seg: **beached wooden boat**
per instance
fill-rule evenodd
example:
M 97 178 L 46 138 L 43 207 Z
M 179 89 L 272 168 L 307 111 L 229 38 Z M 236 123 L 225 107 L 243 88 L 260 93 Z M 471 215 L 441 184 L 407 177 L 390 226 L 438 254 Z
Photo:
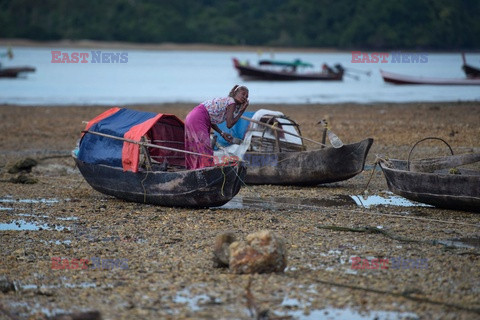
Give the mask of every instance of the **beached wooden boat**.
M 395 73 L 387 72 L 380 70 L 381 76 L 385 82 L 400 85 L 480 85 L 480 79 L 460 78 L 440 78 L 420 77 L 404 75 L 399 74 Z
M 339 81 L 343 80 L 344 70 L 341 65 L 336 65 L 332 68 L 325 66 L 325 70 L 321 72 L 308 72 L 298 71 L 302 68 L 314 67 L 313 65 L 296 60 L 296 61 L 289 62 L 269 60 L 260 60 L 258 66 L 253 66 L 247 63 L 243 63 L 234 57 L 233 59 L 234 68 L 238 71 L 239 76 L 246 80 L 259 80 L 282 81 L 291 81 L 295 80 L 310 81 Z
M 0 71 L 0 77 L 13 78 L 18 77 L 19 74 L 30 72 L 35 72 L 35 68 L 26 66 L 28 67 L 19 67 L 1 68 Z
M 324 147 L 314 150 L 306 150 L 300 130 L 298 124 L 277 111 L 261 109 L 256 112 L 247 112 L 243 114 L 256 122 L 250 122 L 242 119 L 230 130 L 225 127 L 221 128 L 243 141 L 241 146 L 232 145 L 223 147 L 215 153 L 220 157 L 225 152 L 239 156 L 247 163 L 247 174 L 245 180 L 246 184 L 312 185 L 342 181 L 353 177 L 363 171 L 366 157 L 374 139 L 369 138 L 356 143 L 346 144 L 339 147 Z M 278 132 L 267 126 L 258 125 L 259 121 L 268 124 L 273 124 L 275 128 L 282 129 Z M 218 136 L 217 141 L 225 145 L 225 141 Z
M 184 129 L 183 122 L 174 115 L 159 114 L 116 108 L 112 108 L 89 122 L 86 127 L 78 148 L 73 155 L 76 163 L 81 173 L 90 186 L 101 193 L 129 201 L 165 206 L 182 207 L 207 207 L 220 206 L 228 202 L 239 192 L 246 170 L 244 162 L 229 163 L 195 170 L 185 170 Z
M 255 152 L 246 152 L 243 159 L 249 163 L 248 167 L 248 171 L 245 181 L 248 184 L 270 184 L 293 185 L 315 185 L 341 181 L 349 179 L 363 171 L 366 157 L 374 139 L 369 138 L 353 144 L 346 144 L 339 148 L 330 147 L 315 150 L 294 152 L 275 152 L 271 153 Z
M 469 169 L 455 168 L 456 166 L 477 161 L 480 161 L 480 153 L 474 154 L 458 155 L 432 159 L 417 160 L 413 161 L 391 159 L 381 161 L 380 165 L 386 179 L 388 187 L 392 192 L 408 199 L 442 208 L 467 211 L 480 212 L 480 171 Z
M 169 172 L 155 170 L 136 172 L 124 172 L 122 168 L 98 164 L 90 164 L 75 158 L 76 163 L 83 176 L 90 186 L 101 193 L 129 201 L 156 205 L 178 207 L 211 207 L 220 206 L 231 200 L 239 191 L 241 187 L 241 180 L 245 174 L 245 165 L 228 165 L 221 167 L 212 167 L 196 170 L 188 170 Z

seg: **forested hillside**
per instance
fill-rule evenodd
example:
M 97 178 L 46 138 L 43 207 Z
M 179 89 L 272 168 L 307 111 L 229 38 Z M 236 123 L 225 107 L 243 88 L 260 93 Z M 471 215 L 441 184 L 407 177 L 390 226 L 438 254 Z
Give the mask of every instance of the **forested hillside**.
M 200 43 L 234 45 L 254 45 L 300 47 L 330 47 L 342 49 L 448 49 L 480 49 L 480 1 L 476 0 L 263 0 L 99 0 L 0 0 L 0 38 L 23 38 L 39 40 L 80 39 L 150 43 Z

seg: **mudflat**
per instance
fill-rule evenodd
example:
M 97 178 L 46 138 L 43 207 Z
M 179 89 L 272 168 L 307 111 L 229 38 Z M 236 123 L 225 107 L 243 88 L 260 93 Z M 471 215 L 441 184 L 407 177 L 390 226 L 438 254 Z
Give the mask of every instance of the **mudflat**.
M 469 212 L 439 209 L 405 201 L 389 193 L 382 173 L 374 163 L 377 156 L 406 159 L 414 143 L 426 137 L 439 137 L 446 141 L 456 153 L 480 152 L 480 102 L 454 102 L 447 103 L 304 105 L 250 105 L 250 111 L 262 108 L 281 111 L 299 123 L 304 136 L 320 142 L 322 134 L 318 121 L 327 119 L 331 130 L 347 144 L 369 137 L 374 139 L 364 172 L 346 181 L 313 187 L 271 186 L 244 186 L 231 204 L 221 208 L 197 209 L 170 208 L 125 202 L 96 192 L 82 178 L 70 155 L 86 122 L 109 108 L 105 106 L 0 106 L 0 229 L 2 261 L 0 265 L 0 314 L 7 319 L 47 319 L 63 313 L 83 313 L 83 318 L 123 319 L 250 319 L 268 315 L 269 319 L 349 319 L 457 319 L 473 319 L 480 316 L 480 231 L 479 215 Z M 267 229 L 285 239 L 288 251 L 287 269 L 284 273 L 240 275 L 212 267 L 212 251 L 216 235 L 228 231 L 243 239 L 250 233 Z M 133 109 L 174 114 L 183 119 L 194 104 L 129 105 Z M 450 150 L 439 140 L 421 142 L 412 153 L 412 158 L 448 155 Z M 35 159 L 38 163 L 27 176 L 36 184 L 13 183 L 19 175 L 7 172 L 17 161 L 26 158 Z

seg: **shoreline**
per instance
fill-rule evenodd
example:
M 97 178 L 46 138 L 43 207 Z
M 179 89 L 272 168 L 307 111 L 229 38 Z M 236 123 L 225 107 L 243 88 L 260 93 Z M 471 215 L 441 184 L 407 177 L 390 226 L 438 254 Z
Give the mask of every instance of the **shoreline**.
M 404 106 L 427 105 L 476 105 L 480 106 L 480 100 L 452 100 L 450 101 L 419 101 L 397 102 L 354 102 L 322 103 L 297 103 L 293 102 L 271 103 L 272 102 L 251 104 L 251 107 L 256 110 L 268 105 L 273 107 L 292 106 L 309 107 L 307 106 L 318 107 L 328 107 L 363 106 Z M 193 105 L 197 102 L 183 101 L 174 101 L 172 102 L 148 102 L 117 104 L 113 103 L 107 104 L 98 103 L 86 104 L 58 104 L 54 103 L 46 104 L 36 104 L 32 103 L 26 104 L 20 104 L 0 103 L 0 107 L 21 107 L 55 108 L 59 107 L 74 108 L 106 107 L 119 106 L 128 108 L 133 107 L 137 107 L 141 108 L 151 106 L 174 105 L 184 106 L 185 105 Z
M 174 43 L 138 43 L 111 41 L 81 40 L 73 40 L 39 41 L 27 39 L 10 38 L 0 38 L 0 45 L 7 47 L 9 46 L 26 47 L 48 47 L 76 49 L 77 48 L 100 49 L 114 49 L 118 50 L 122 49 L 139 50 L 174 51 L 230 51 L 253 52 L 257 52 L 261 51 L 266 53 L 270 51 L 281 52 L 298 52 L 296 51 L 319 53 L 352 52 L 349 50 L 340 50 L 333 48 L 309 48 L 305 47 L 293 48 L 282 47 L 260 46 L 242 46 L 220 45 L 197 43 L 186 44 Z
M 422 51 L 411 49 L 384 49 L 372 50 L 360 48 L 341 49 L 326 47 L 321 48 L 303 47 L 286 47 L 242 45 L 220 45 L 200 43 L 190 43 L 186 44 L 176 43 L 138 43 L 115 41 L 102 41 L 83 39 L 85 40 L 70 40 L 68 39 L 43 41 L 19 38 L 0 38 L 0 46 L 11 47 L 15 46 L 20 47 L 42 47 L 65 48 L 74 49 L 78 48 L 97 49 L 114 49 L 118 50 L 122 49 L 139 50 L 176 51 L 223 51 L 260 52 L 268 53 L 269 51 L 282 52 L 299 52 L 322 53 L 350 53 L 354 51 L 369 52 L 418 52 L 441 53 L 457 53 L 461 52 L 470 53 L 480 53 L 480 49 L 476 50 L 461 51 L 457 50 L 422 50 Z

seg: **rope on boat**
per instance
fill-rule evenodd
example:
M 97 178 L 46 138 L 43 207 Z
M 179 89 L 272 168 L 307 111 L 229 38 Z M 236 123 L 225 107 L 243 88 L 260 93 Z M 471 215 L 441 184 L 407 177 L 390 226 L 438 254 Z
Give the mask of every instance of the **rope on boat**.
M 376 167 L 381 163 L 379 162 L 387 162 L 389 161 L 382 158 L 377 155 L 376 156 L 376 160 L 375 158 L 374 166 L 372 170 L 372 172 L 368 181 L 364 189 L 363 193 L 365 193 L 368 189 L 368 187 L 375 172 Z
M 134 140 L 115 136 L 98 132 L 87 130 L 85 130 L 81 132 L 84 133 L 88 133 L 105 137 L 130 143 L 137 144 L 141 146 L 149 147 L 167 150 L 171 151 L 184 153 L 211 158 L 213 159 L 215 157 L 210 155 L 199 153 L 183 150 L 169 147 L 161 146 L 149 143 Z
M 144 199 L 144 203 L 146 203 L 146 199 L 147 195 L 146 189 L 144 183 L 144 182 L 147 178 L 150 171 L 151 170 L 147 170 L 146 173 L 145 177 L 141 181 L 142 188 L 144 192 L 143 191 Z
M 224 171 L 224 167 L 222 165 L 221 170 L 221 171 L 223 175 L 223 181 L 221 189 L 221 195 L 224 196 L 225 196 L 224 193 L 224 188 L 226 180 L 226 175 Z

